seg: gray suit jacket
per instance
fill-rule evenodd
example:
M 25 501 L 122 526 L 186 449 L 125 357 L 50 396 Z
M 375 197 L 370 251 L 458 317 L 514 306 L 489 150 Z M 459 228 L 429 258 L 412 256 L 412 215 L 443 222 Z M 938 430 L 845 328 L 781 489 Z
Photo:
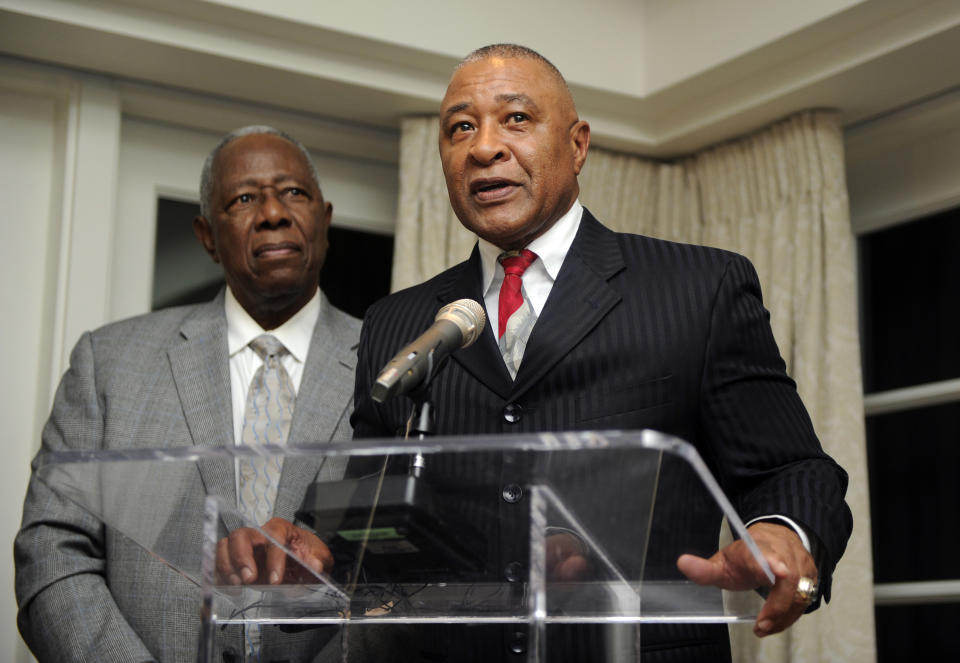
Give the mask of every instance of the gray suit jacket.
M 14 543 L 19 630 L 40 661 L 195 661 L 198 648 L 200 589 L 124 536 L 49 489 L 33 475 L 26 495 L 22 526 Z M 170 309 L 111 324 L 82 336 L 71 355 L 71 364 L 58 389 L 51 415 L 43 432 L 41 454 L 51 451 L 234 445 L 224 306 L 222 293 L 208 304 Z M 348 420 L 360 322 L 331 306 L 324 298 L 310 347 L 288 438 L 291 444 L 347 439 L 350 432 Z M 213 493 L 235 504 L 234 468 L 232 462 L 202 460 L 183 477 L 161 508 L 140 514 L 141 518 L 163 518 L 164 546 L 175 555 L 200 555 L 204 496 Z M 284 464 L 274 514 L 291 520 L 307 485 L 315 478 L 321 465 L 319 460 Z

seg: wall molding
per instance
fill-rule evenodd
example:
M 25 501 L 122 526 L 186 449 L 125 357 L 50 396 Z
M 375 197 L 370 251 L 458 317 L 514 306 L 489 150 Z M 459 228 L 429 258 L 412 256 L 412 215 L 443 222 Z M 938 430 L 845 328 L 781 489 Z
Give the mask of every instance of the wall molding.
M 960 206 L 960 87 L 848 128 L 845 132 L 847 179 L 850 200 L 852 229 L 857 234 L 863 234 Z
M 609 80 L 593 67 L 583 67 L 573 55 L 560 50 L 582 116 L 592 123 L 595 145 L 653 157 L 675 158 L 760 128 L 799 111 L 811 108 L 838 108 L 845 123 L 853 123 L 960 84 L 960 70 L 942 63 L 960 60 L 960 5 L 954 0 L 919 0 L 906 7 L 900 0 L 838 1 L 790 14 L 795 21 L 763 34 L 763 29 L 709 50 L 713 56 L 678 67 L 668 66 L 679 56 L 677 44 L 703 33 L 689 21 L 671 20 L 663 25 L 677 32 L 669 38 L 645 33 L 644 11 L 610 2 L 606 26 L 622 40 L 628 31 L 617 20 L 637 21 L 636 38 L 617 49 L 612 67 L 621 73 Z M 339 120 L 354 125 L 396 130 L 404 116 L 435 113 L 457 55 L 444 35 L 402 43 L 404 25 L 426 10 L 418 5 L 396 16 L 396 29 L 383 33 L 366 29 L 361 7 L 339 9 L 337 27 L 324 26 L 322 10 L 279 13 L 255 3 L 170 0 L 162 4 L 133 0 L 0 0 L 0 42 L 7 53 L 185 90 Z M 556 30 L 576 30 L 563 20 L 549 28 L 521 26 L 514 39 L 554 44 Z M 732 0 L 730 8 L 756 19 L 756 1 Z M 725 33 L 709 33 L 722 42 Z

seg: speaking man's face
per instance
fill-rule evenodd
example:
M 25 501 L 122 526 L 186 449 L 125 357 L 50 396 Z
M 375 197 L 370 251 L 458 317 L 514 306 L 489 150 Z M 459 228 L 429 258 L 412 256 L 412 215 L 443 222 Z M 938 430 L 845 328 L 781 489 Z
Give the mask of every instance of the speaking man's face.
M 439 150 L 451 204 L 461 223 L 479 236 L 504 249 L 522 248 L 553 225 L 571 207 L 579 192 L 577 177 L 585 161 L 589 143 L 589 125 L 578 120 L 570 94 L 560 79 L 542 63 L 529 59 L 491 57 L 461 66 L 452 78 L 441 106 Z

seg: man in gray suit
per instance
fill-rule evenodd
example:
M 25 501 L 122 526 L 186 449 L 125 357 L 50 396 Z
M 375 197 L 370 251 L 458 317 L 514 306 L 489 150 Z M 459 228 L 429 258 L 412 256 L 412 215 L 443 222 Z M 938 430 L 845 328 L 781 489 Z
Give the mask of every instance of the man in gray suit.
M 222 265 L 228 287 L 210 303 L 165 310 L 118 322 L 84 334 L 74 349 L 43 434 L 41 453 L 74 449 L 94 450 L 183 446 L 228 446 L 241 443 L 249 379 L 265 364 L 250 343 L 267 331 L 284 345 L 279 355 L 296 396 L 287 441 L 301 443 L 347 438 L 359 321 L 332 307 L 318 289 L 332 207 L 322 196 L 316 171 L 305 148 L 289 136 L 269 127 L 248 127 L 227 135 L 207 157 L 201 183 L 202 214 L 194 220 L 195 234 L 214 261 Z M 15 542 L 16 584 L 19 629 L 39 661 L 195 661 L 198 647 L 200 592 L 197 586 L 151 556 L 147 551 L 52 491 L 33 474 L 26 498 L 22 526 Z M 138 515 L 142 519 L 163 519 L 162 535 L 169 548 L 190 554 L 200 550 L 204 498 L 215 494 L 231 505 L 237 502 L 236 470 L 231 463 L 199 461 L 162 501 Z M 294 515 L 306 486 L 321 472 L 322 460 L 284 464 L 267 528 L 275 537 L 298 551 L 319 570 L 332 563 L 328 550 L 313 534 L 294 525 Z M 252 530 L 241 530 L 222 540 L 218 569 L 234 583 L 281 582 L 252 562 L 264 541 Z

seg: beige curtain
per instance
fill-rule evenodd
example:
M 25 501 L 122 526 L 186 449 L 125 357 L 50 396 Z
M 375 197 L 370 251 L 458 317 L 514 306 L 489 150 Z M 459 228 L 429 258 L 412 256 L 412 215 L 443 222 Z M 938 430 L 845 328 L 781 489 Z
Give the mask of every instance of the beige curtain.
M 417 284 L 467 258 L 476 240 L 475 236 L 461 226 L 451 207 L 441 167 L 438 149 L 439 122 L 436 117 L 403 119 L 401 129 L 399 178 L 400 185 L 392 278 L 392 291 Z
M 834 576 L 833 601 L 784 633 L 758 641 L 748 625 L 731 626 L 735 660 L 768 662 L 875 661 L 870 524 L 855 282 L 855 247 L 849 221 L 841 129 L 835 113 L 807 111 L 747 137 L 668 164 L 593 148 L 581 177 L 581 200 L 603 223 L 617 230 L 725 248 L 747 255 L 757 267 L 777 342 L 826 450 L 845 468 L 851 477 L 847 500 L 854 514 L 854 533 Z M 418 283 L 467 257 L 475 239 L 462 229 L 451 211 L 437 154 L 437 118 L 415 118 L 404 121 L 401 145 L 401 186 L 393 285 L 397 289 Z

